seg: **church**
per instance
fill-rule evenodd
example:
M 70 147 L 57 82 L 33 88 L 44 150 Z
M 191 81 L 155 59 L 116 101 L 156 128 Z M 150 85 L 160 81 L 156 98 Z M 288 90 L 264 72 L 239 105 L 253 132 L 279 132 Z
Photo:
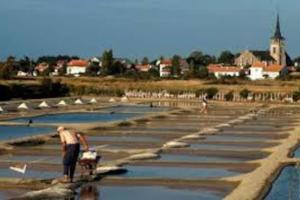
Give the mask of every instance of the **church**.
M 261 62 L 262 63 L 267 66 L 267 65 L 271 65 L 275 64 L 277 65 L 288 66 L 292 65 L 292 61 L 285 49 L 285 39 L 282 34 L 281 32 L 280 21 L 279 15 L 277 15 L 277 20 L 274 34 L 271 38 L 270 46 L 269 50 L 265 51 L 249 50 L 242 51 L 235 60 L 235 65 L 240 66 L 251 66 L 255 63 Z

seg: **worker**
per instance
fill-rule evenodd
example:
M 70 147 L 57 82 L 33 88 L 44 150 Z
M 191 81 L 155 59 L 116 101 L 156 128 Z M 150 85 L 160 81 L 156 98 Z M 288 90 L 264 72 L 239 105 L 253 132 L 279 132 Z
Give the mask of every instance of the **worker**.
M 63 177 L 63 182 L 73 182 L 74 174 L 76 167 L 76 166 L 80 151 L 80 143 L 82 143 L 84 147 L 84 150 L 87 151 L 89 150 L 89 146 L 86 139 L 84 135 L 75 131 L 67 129 L 61 126 L 57 128 L 58 135 L 59 134 L 62 146 L 63 169 L 64 179 Z

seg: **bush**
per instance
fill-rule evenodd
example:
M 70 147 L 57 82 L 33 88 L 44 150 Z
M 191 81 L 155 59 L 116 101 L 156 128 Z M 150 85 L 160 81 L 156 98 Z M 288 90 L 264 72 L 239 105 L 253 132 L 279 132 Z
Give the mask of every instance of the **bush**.
M 41 94 L 44 98 L 55 97 L 65 96 L 69 94 L 69 88 L 65 85 L 61 83 L 61 80 L 56 80 L 58 81 L 53 82 L 51 78 L 46 78 L 46 77 L 42 79 L 41 80 L 40 86 Z
M 125 95 L 125 94 L 124 90 L 117 88 L 97 88 L 93 86 L 79 86 L 69 85 L 68 88 L 69 88 L 71 93 L 78 96 L 89 95 L 107 96 L 114 96 L 121 97 Z
M 0 95 L 1 93 L 0 97 L 0 101 L 4 101 L 8 100 L 12 98 L 12 94 L 11 96 L 12 93 L 9 86 L 7 85 L 0 85 Z
M 232 91 L 228 91 L 230 92 L 226 93 L 224 97 L 226 101 L 232 101 L 234 97 L 234 92 Z
M 220 90 L 216 89 L 218 88 L 212 87 L 205 90 L 205 91 L 207 95 L 208 100 L 209 99 L 212 99 L 218 92 Z
M 241 98 L 246 99 L 247 99 L 251 92 L 251 91 L 247 89 L 243 89 L 242 92 L 241 90 L 239 94 Z
M 294 91 L 292 97 L 295 102 L 298 102 L 300 99 L 300 88 L 298 91 Z
M 13 75 L 13 70 L 11 68 L 13 67 L 11 67 L 6 64 L 0 63 L 0 79 L 10 79 L 14 74 Z
M 199 95 L 201 95 L 206 92 L 204 89 L 197 89 L 195 92 L 197 98 L 201 96 Z

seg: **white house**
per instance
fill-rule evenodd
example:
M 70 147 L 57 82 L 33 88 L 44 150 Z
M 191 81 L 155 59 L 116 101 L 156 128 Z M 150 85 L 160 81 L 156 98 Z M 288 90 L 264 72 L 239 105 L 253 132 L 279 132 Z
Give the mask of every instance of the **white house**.
M 71 75 L 78 76 L 81 74 L 87 73 L 86 72 L 86 70 L 88 65 L 88 61 L 84 60 L 71 60 L 67 65 L 67 75 Z
M 171 75 L 171 71 L 170 69 L 172 65 L 172 61 L 169 59 L 165 59 L 161 60 L 158 60 L 156 64 L 158 67 L 159 65 L 159 69 L 160 77 L 167 77 Z
M 251 80 L 257 80 L 264 79 L 264 67 L 267 66 L 263 63 L 259 62 L 254 64 L 250 67 L 249 75 L 248 75 Z
M 18 77 L 25 77 L 30 76 L 30 74 L 26 72 L 22 71 L 18 71 L 17 74 Z
M 266 65 L 263 63 L 257 62 L 259 63 L 252 64 L 254 65 L 250 67 L 250 71 L 249 78 L 252 80 L 270 79 L 274 79 L 281 75 L 287 74 L 288 72 L 288 68 L 282 65 L 273 64 L 271 65 Z
M 278 65 L 274 64 L 275 65 L 272 65 L 265 67 L 264 72 L 264 77 L 272 79 L 274 79 L 280 76 L 280 75 L 284 75 L 288 74 L 288 68 L 282 65 Z
M 217 78 L 219 78 L 223 76 L 230 76 L 234 77 L 235 76 L 239 76 L 242 70 L 242 68 L 241 67 L 233 66 L 225 66 L 218 64 L 212 64 L 208 66 L 208 70 L 210 74 L 211 72 Z

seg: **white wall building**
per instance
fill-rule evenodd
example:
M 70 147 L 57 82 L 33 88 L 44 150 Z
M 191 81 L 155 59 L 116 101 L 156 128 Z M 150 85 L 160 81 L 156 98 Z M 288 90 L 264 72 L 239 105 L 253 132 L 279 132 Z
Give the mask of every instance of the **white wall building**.
M 239 76 L 242 69 L 241 67 L 231 66 L 224 66 L 217 64 L 211 64 L 213 65 L 209 65 L 208 68 L 209 73 L 213 73 L 216 78 L 221 78 L 223 76 L 230 76 L 234 77 L 235 76 Z
M 272 64 L 274 65 L 266 65 L 262 63 L 255 63 L 250 69 L 249 78 L 252 80 L 270 79 L 274 79 L 282 75 L 288 74 L 288 68 L 282 65 Z
M 87 73 L 86 72 L 86 70 L 88 65 L 88 61 L 84 60 L 71 60 L 67 65 L 67 75 L 71 75 L 78 76 L 81 74 Z
M 259 80 L 264 79 L 264 72 L 263 67 L 252 66 L 251 68 L 250 66 L 249 78 L 252 80 Z
M 165 59 L 161 60 L 158 60 L 156 64 L 158 67 L 159 65 L 159 69 L 160 77 L 167 77 L 171 75 L 171 71 L 170 68 L 172 65 L 172 61 L 169 59 Z

